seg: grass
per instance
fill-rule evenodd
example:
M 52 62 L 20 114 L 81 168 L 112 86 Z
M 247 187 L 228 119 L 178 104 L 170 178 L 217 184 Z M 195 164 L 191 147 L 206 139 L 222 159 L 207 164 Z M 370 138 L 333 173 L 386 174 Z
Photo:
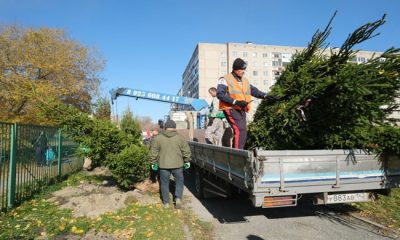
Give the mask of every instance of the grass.
M 360 214 L 375 220 L 377 222 L 395 230 L 400 232 L 400 189 L 393 189 L 390 196 L 384 196 L 380 195 L 378 199 L 372 202 L 360 203 L 353 203 L 352 206 L 356 207 L 360 210 Z
M 211 223 L 202 221 L 195 217 L 195 215 L 189 210 L 185 210 L 180 212 L 182 215 L 179 217 L 184 225 L 185 223 L 188 227 L 192 236 L 192 239 L 196 239 L 203 240 L 212 239 L 213 237 L 213 227 Z
M 212 238 L 212 227 L 210 223 L 203 222 L 199 220 L 188 210 L 176 210 L 172 208 L 164 209 L 161 204 L 149 205 L 140 205 L 135 203 L 131 203 L 125 208 L 113 213 L 106 213 L 94 219 L 85 217 L 74 218 L 70 209 L 61 209 L 53 203 L 46 200 L 52 192 L 61 189 L 66 186 L 76 186 L 85 182 L 99 183 L 106 179 L 101 176 L 90 176 L 80 173 L 72 174 L 72 175 L 64 181 L 53 185 L 47 188 L 33 199 L 24 203 L 18 207 L 5 213 L 0 213 L 0 239 L 30 239 L 39 238 L 50 239 L 60 235 L 75 235 L 82 236 L 90 230 L 95 230 L 113 234 L 116 238 L 131 239 L 185 239 L 185 233 L 184 226 L 188 229 L 193 239 L 208 239 Z

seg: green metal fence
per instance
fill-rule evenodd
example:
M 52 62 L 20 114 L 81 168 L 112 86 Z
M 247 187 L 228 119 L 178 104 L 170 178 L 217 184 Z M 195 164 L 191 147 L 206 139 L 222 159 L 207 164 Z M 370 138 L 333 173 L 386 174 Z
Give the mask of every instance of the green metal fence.
M 74 141 L 63 136 L 59 129 L 52 127 L 12 124 L 0 122 L 0 207 L 1 211 L 8 209 L 30 197 L 44 186 L 50 184 L 53 179 L 58 178 L 75 171 L 81 168 L 83 163 L 82 159 L 76 156 L 75 151 L 78 146 Z

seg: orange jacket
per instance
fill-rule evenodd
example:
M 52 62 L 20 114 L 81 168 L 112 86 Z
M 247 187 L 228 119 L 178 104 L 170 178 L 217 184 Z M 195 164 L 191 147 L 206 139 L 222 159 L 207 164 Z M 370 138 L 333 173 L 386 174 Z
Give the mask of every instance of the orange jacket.
M 242 84 L 240 84 L 232 74 L 231 72 L 223 77 L 226 81 L 228 86 L 228 92 L 229 96 L 238 101 L 239 100 L 243 100 L 249 103 L 248 104 L 247 106 L 244 110 L 247 112 L 250 110 L 251 104 L 250 105 L 251 97 L 251 90 L 249 81 L 244 77 L 242 77 Z M 219 103 L 219 109 L 222 110 L 230 109 L 232 108 L 240 110 L 242 109 L 238 106 L 228 103 L 221 101 Z

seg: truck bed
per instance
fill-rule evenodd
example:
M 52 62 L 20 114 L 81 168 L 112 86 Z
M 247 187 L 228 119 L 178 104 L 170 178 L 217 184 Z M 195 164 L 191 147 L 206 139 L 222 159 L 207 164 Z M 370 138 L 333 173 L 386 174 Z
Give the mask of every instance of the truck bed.
M 284 196 L 294 200 L 295 205 L 300 195 L 309 194 L 314 195 L 317 203 L 328 203 L 329 195 L 343 193 L 371 193 L 393 188 L 400 186 L 400 161 L 399 156 L 379 156 L 360 150 L 286 150 L 268 151 L 257 148 L 254 152 L 191 142 L 190 143 L 193 156 L 193 163 L 198 167 L 209 173 L 218 177 L 240 189 L 249 193 L 255 206 L 263 206 L 266 197 L 273 197 Z

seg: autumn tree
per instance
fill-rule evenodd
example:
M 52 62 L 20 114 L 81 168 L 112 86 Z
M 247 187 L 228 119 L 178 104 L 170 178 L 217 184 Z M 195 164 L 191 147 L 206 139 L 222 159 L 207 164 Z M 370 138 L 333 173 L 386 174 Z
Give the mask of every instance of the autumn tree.
M 38 106 L 40 102 L 45 102 L 49 99 L 57 99 L 63 103 L 73 106 L 84 112 L 90 112 L 92 97 L 97 93 L 100 82 L 98 74 L 103 67 L 103 59 L 99 57 L 94 49 L 90 49 L 73 40 L 62 30 L 45 28 L 35 29 L 31 28 L 25 29 L 14 26 L 6 26 L 0 29 L 0 103 L 0 121 L 7 121 L 45 124 L 52 123 L 41 112 Z
M 137 117 L 137 121 L 138 121 L 140 126 L 143 131 L 150 130 L 158 129 L 159 127 L 159 125 L 153 122 L 151 118 L 147 116 L 143 116 L 141 117 Z

